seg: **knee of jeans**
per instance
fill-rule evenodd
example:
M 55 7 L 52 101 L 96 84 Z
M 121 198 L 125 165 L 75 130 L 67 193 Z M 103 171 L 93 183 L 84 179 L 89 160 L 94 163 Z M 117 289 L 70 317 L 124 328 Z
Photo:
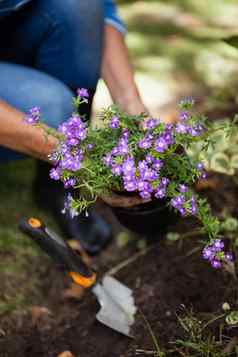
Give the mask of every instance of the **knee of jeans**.
M 43 88 L 39 94 L 37 102 L 41 110 L 42 119 L 44 123 L 51 127 L 56 128 L 64 121 L 67 120 L 74 110 L 73 105 L 73 92 L 66 86 L 64 84 L 57 81 L 50 82 Z
M 72 25 L 81 23 L 82 24 L 86 24 L 90 26 L 93 31 L 92 27 L 98 23 L 96 22 L 103 22 L 104 14 L 104 0 L 91 0 L 87 1 L 83 0 L 43 0 L 44 4 L 48 9 L 50 14 L 53 14 L 56 23 L 62 23 L 66 26 L 72 28 Z

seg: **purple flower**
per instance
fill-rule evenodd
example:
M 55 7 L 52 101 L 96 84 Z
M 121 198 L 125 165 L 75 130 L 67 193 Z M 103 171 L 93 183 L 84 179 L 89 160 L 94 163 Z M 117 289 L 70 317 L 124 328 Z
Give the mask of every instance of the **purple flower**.
M 58 168 L 52 168 L 50 171 L 49 175 L 51 179 L 55 180 L 59 180 L 60 178 L 60 172 Z
M 146 170 L 140 175 L 143 180 L 153 181 L 157 179 L 158 178 L 158 174 L 155 170 L 149 169 Z
M 123 155 L 121 156 L 126 155 L 129 153 L 129 149 L 127 144 L 122 144 L 120 143 L 117 148 L 117 155 Z
M 94 146 L 94 144 L 90 143 L 88 144 L 86 145 L 88 146 L 86 146 L 89 151 L 93 150 Z
M 196 200 L 194 196 L 192 196 L 191 201 L 191 206 L 189 210 L 189 211 L 191 215 L 196 215 L 197 213 L 197 207 Z
M 79 144 L 79 140 L 75 138 L 71 138 L 67 140 L 67 145 L 71 146 L 75 146 Z
M 150 199 L 151 197 L 151 193 L 145 190 L 141 191 L 140 190 L 139 194 L 141 198 L 146 199 Z
M 117 156 L 119 154 L 119 150 L 117 146 L 113 148 L 111 152 L 112 155 Z
M 179 118 L 181 120 L 185 121 L 189 119 L 189 115 L 188 112 L 184 111 L 180 113 Z
M 151 186 L 148 182 L 142 180 L 138 180 L 137 185 L 139 191 L 147 191 L 151 193 L 153 190 Z
M 214 252 L 212 248 L 210 247 L 212 246 L 208 246 L 204 248 L 202 252 L 203 258 L 207 260 L 212 260 L 214 257 Z
M 71 217 L 71 218 L 75 218 L 74 217 L 79 215 L 78 211 L 73 207 L 73 198 L 71 194 L 69 192 L 66 198 L 64 203 L 64 207 L 62 211 L 62 214 L 65 214 L 67 210 L 68 212 L 69 210 L 69 213 Z
M 203 162 L 202 164 L 201 162 L 196 165 L 198 166 L 196 166 L 199 171 L 202 171 L 204 168 Z
M 225 253 L 225 260 L 228 262 L 232 262 L 233 260 L 233 255 L 230 253 Z
M 161 185 L 165 187 L 168 185 L 169 181 L 169 179 L 165 177 L 163 177 L 160 182 Z
M 176 132 L 180 134 L 186 134 L 188 131 L 188 126 L 186 124 L 182 123 L 178 123 L 175 128 Z
M 160 153 L 162 153 L 168 149 L 168 144 L 163 136 L 160 136 L 155 142 L 155 150 Z
M 182 184 L 180 184 L 179 187 L 180 192 L 184 193 L 188 191 L 188 187 L 186 185 Z
M 67 189 L 74 186 L 76 183 L 76 179 L 74 178 L 70 178 L 63 180 L 64 188 Z
M 113 164 L 111 170 L 114 175 L 119 176 L 120 176 L 122 172 L 122 168 L 121 165 L 115 164 Z
M 159 199 L 163 199 L 165 197 L 166 193 L 166 189 L 163 187 L 164 188 L 160 187 L 156 189 L 155 193 L 155 197 Z
M 127 141 L 129 137 L 129 130 L 126 128 L 122 130 L 122 135 L 121 133 L 122 138 L 126 139 Z
M 185 202 L 185 199 L 183 195 L 179 195 L 175 197 L 170 201 L 170 202 L 172 206 L 173 207 L 179 210 L 179 208 L 180 210 Z
M 111 166 L 112 162 L 112 157 L 110 153 L 109 153 L 105 155 L 102 160 L 104 164 L 108 167 Z
M 221 252 L 224 248 L 224 242 L 220 239 L 216 239 L 213 243 L 213 249 L 217 252 Z
M 126 190 L 126 191 L 130 192 L 138 190 L 137 189 L 137 184 L 136 180 L 132 180 L 130 181 L 125 181 L 124 183 L 124 187 Z
M 38 107 L 34 107 L 29 110 L 29 114 L 24 117 L 23 120 L 24 122 L 28 124 L 33 125 L 37 124 L 40 120 L 40 108 Z
M 148 140 L 144 138 L 145 139 L 140 140 L 138 143 L 138 147 L 142 149 L 149 149 L 152 145 L 152 141 L 150 140 Z
M 163 166 L 163 162 L 161 160 L 157 159 L 155 159 L 152 166 L 155 170 L 160 170 Z
M 119 128 L 119 123 L 120 125 L 119 118 L 117 116 L 113 116 L 110 121 L 109 123 L 109 127 L 112 129 L 116 129 Z
M 77 93 L 78 97 L 83 98 L 89 98 L 89 94 L 87 89 L 85 88 L 79 88 L 77 91 Z
M 149 155 L 146 155 L 145 159 L 148 164 L 152 164 L 155 160 L 155 159 L 152 155 L 148 154 Z
M 142 160 L 138 162 L 138 168 L 140 172 L 144 172 L 144 170 L 148 169 L 148 166 L 146 161 L 144 160 Z
M 221 268 L 222 265 L 220 260 L 214 259 L 212 261 L 211 259 L 211 264 L 213 268 L 217 269 Z
M 135 166 L 134 159 L 130 157 L 126 159 L 122 165 L 122 168 L 124 175 L 131 174 L 135 172 Z
M 154 129 L 159 123 L 160 122 L 156 119 L 152 118 L 145 120 L 143 124 L 144 129 L 150 130 L 148 129 Z

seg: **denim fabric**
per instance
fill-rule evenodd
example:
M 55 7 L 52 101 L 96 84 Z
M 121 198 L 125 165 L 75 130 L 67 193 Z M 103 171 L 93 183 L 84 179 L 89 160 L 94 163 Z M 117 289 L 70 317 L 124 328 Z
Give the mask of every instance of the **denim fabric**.
M 73 110 L 72 98 L 73 92 L 60 81 L 44 73 L 24 66 L 0 62 L 0 76 L 1 80 L 0 93 L 0 98 L 6 101 L 23 112 L 26 112 L 37 104 L 41 109 L 42 116 L 47 124 L 52 127 L 57 128 L 60 123 L 64 121 L 69 117 Z M 24 157 L 8 149 L 0 148 L 0 161 L 6 161 Z
M 79 87 L 95 89 L 100 75 L 101 58 L 103 38 L 104 8 L 101 0 L 90 0 L 90 8 L 87 1 L 73 0 L 34 0 L 26 4 L 23 8 L 0 20 L 0 33 L 5 35 L 0 37 L 0 90 L 0 98 L 4 99 L 10 104 L 23 111 L 35 105 L 42 107 L 44 116 L 48 124 L 55 127 L 64 120 L 72 108 L 72 93 Z
M 117 8 L 114 1 L 112 0 L 100 0 L 104 2 L 104 15 L 105 21 L 113 26 L 118 30 L 124 33 L 125 33 L 125 27 L 117 12 Z M 0 17 L 8 15 L 12 12 L 18 10 L 27 3 L 34 0 L 0 0 Z M 92 5 L 88 2 L 88 5 L 90 6 Z M 89 0 L 84 0 L 86 1 L 91 1 Z

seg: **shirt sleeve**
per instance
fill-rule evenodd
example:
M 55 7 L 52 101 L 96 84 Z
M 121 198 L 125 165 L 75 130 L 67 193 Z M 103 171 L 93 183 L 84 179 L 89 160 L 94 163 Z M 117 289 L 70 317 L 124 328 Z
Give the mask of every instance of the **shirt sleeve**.
M 124 34 L 126 33 L 126 29 L 125 25 L 121 19 L 118 13 L 117 7 L 114 1 L 115 0 L 104 0 L 104 15 L 105 23 L 109 24 L 116 28 L 119 31 Z

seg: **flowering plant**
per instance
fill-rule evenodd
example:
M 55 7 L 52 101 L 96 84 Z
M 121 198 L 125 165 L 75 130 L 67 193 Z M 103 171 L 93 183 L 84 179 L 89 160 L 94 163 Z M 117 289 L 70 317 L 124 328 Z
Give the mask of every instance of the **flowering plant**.
M 196 195 L 193 190 L 193 186 L 197 179 L 206 177 L 203 164 L 196 158 L 187 156 L 186 150 L 195 142 L 203 140 L 203 150 L 209 145 L 210 124 L 205 117 L 194 112 L 192 99 L 187 99 L 180 102 L 180 109 L 179 120 L 173 124 L 167 124 L 158 119 L 151 118 L 144 114 L 136 116 L 129 115 L 121 111 L 114 105 L 102 111 L 99 119 L 105 126 L 94 128 L 86 124 L 83 117 L 79 117 L 78 110 L 82 103 L 87 102 L 88 94 L 85 89 L 80 89 L 75 100 L 76 110 L 68 120 L 59 126 L 58 131 L 59 144 L 57 149 L 50 158 L 54 165 L 50 172 L 50 177 L 55 180 L 62 180 L 66 189 L 71 187 L 81 192 L 79 197 L 73 198 L 70 194 L 65 207 L 70 209 L 73 215 L 84 210 L 101 195 L 113 191 L 131 192 L 145 199 L 164 200 L 182 216 L 192 215 L 197 217 L 201 222 L 208 237 L 203 253 L 204 258 L 209 260 L 216 269 L 221 266 L 222 261 L 230 261 L 233 257 L 224 251 L 224 244 L 217 236 L 219 232 L 219 221 L 211 213 L 207 202 Z M 26 119 L 30 124 L 39 122 L 39 115 L 34 107 L 30 114 Z

